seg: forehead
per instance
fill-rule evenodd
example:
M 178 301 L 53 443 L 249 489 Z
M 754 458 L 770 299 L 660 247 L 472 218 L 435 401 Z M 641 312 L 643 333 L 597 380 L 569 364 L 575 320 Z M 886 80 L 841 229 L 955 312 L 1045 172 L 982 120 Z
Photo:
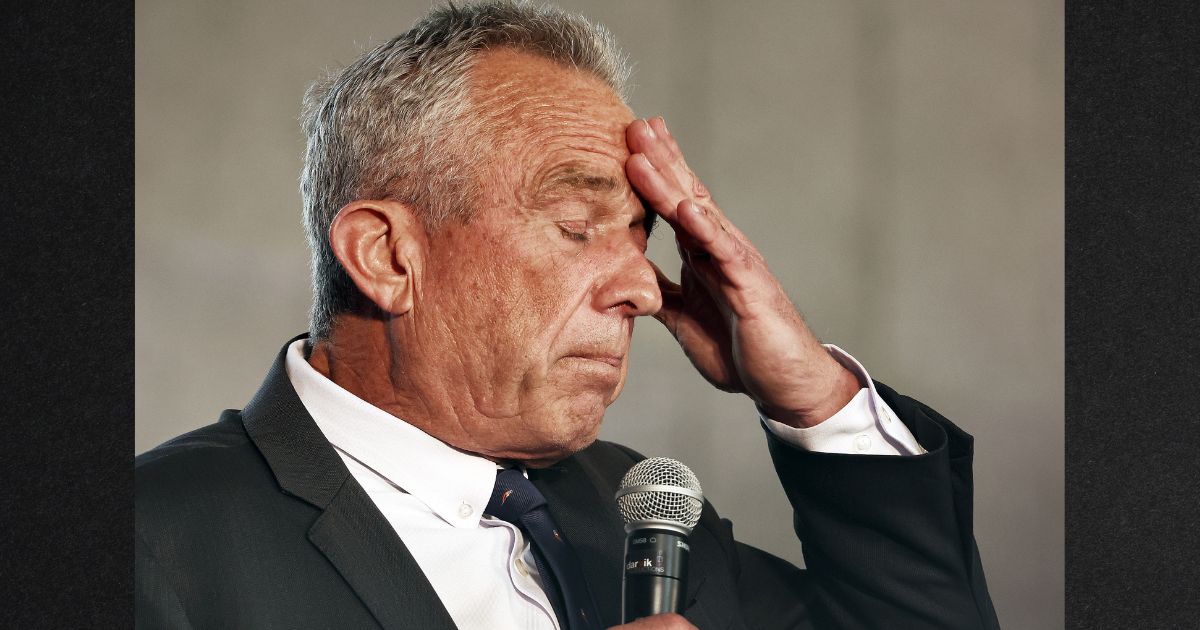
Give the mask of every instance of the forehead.
M 542 158 L 561 151 L 582 153 L 573 157 L 576 161 L 587 161 L 591 158 L 606 158 L 623 163 L 628 154 L 624 138 L 625 127 L 633 120 L 633 113 L 604 82 L 591 74 L 570 68 L 540 56 L 507 48 L 499 48 L 482 53 L 471 72 L 471 90 L 473 105 L 487 132 L 495 134 L 499 144 L 511 150 L 532 152 Z

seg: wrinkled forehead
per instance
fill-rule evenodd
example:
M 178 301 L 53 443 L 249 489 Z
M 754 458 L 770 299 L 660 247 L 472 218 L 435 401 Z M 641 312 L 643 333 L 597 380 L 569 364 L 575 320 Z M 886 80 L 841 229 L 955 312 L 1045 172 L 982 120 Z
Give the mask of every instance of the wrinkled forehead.
M 610 87 L 594 75 L 568 67 L 538 55 L 506 48 L 483 52 L 472 68 L 470 90 L 474 117 L 481 125 L 480 131 L 491 136 L 495 148 L 504 151 L 528 151 L 539 153 L 562 149 L 576 149 L 622 162 L 629 156 L 625 141 L 625 128 L 633 119 L 633 113 Z

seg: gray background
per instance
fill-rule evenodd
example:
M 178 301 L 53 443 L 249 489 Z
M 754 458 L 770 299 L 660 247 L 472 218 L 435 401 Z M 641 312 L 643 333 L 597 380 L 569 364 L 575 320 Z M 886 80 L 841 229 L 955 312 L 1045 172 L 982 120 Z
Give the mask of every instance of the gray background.
M 1063 560 L 1062 6 L 1045 0 L 848 2 L 578 1 L 561 3 L 611 27 L 637 64 L 631 105 L 641 115 L 663 114 L 724 210 L 758 245 L 819 336 L 852 352 L 877 378 L 941 411 L 976 437 L 976 533 L 996 608 L 1005 628 L 1062 628 Z M 348 64 L 360 51 L 408 28 L 429 2 L 196 2 L 148 0 L 136 4 L 136 452 L 214 420 L 221 409 L 243 407 L 283 342 L 305 328 L 309 293 L 297 188 L 302 142 L 296 119 L 303 88 L 325 68 Z M 787 502 L 773 474 L 751 403 L 707 387 L 658 323 L 645 319 L 636 329 L 629 387 L 608 413 L 601 437 L 688 462 L 719 509 L 734 522 L 740 538 L 799 563 Z M 651 244 L 652 259 L 672 260 L 671 232 L 666 226 Z

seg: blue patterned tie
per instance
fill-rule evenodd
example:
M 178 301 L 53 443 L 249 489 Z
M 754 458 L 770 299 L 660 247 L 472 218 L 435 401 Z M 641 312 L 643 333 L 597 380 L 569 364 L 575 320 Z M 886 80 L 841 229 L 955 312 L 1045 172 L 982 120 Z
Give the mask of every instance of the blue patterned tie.
M 548 597 L 552 603 L 563 630 L 589 630 L 602 628 L 598 612 L 577 557 L 569 544 L 561 534 L 546 506 L 546 499 L 518 469 L 499 470 L 492 496 L 486 509 L 487 513 L 517 526 L 529 537 L 533 545 L 535 561 Z

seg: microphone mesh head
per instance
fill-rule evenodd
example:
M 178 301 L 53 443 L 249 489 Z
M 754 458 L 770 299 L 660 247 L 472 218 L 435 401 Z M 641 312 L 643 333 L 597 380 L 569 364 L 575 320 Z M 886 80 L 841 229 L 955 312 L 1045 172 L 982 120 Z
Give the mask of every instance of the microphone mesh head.
M 697 478 L 687 466 L 673 459 L 657 457 L 643 460 L 632 467 L 621 480 L 621 490 L 617 499 L 618 507 L 626 523 L 664 521 L 684 528 L 690 532 L 698 522 L 703 504 L 702 500 L 684 493 L 673 492 L 668 489 L 653 489 L 620 493 L 639 486 L 668 486 L 685 489 L 702 496 L 702 490 Z

